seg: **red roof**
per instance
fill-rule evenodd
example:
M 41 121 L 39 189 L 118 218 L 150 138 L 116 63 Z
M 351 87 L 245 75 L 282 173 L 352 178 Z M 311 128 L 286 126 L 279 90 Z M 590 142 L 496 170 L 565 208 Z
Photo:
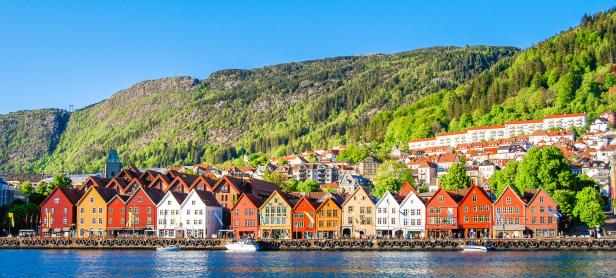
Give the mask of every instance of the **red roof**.
M 577 117 L 585 116 L 585 113 L 578 113 L 576 114 L 568 114 L 552 115 L 544 117 L 544 119 L 562 118 Z
M 543 120 L 513 120 L 515 121 L 511 121 L 504 123 L 507 125 L 515 125 L 524 124 L 539 123 L 543 123 Z
M 435 138 L 424 138 L 420 139 L 415 139 L 408 141 L 411 142 L 417 142 L 432 141 L 437 139 Z
M 493 129 L 498 129 L 506 127 L 503 125 L 493 125 L 491 126 L 487 126 L 473 127 L 468 129 L 471 130 L 476 130 Z

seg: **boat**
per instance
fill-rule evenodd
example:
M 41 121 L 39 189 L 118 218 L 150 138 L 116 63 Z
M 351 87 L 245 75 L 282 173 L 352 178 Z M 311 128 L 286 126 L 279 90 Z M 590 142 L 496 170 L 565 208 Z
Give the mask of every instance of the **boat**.
M 461 248 L 463 252 L 484 252 L 488 251 L 488 249 L 487 247 L 473 244 L 464 244 L 466 245 L 461 245 L 460 248 Z
M 175 245 L 168 245 L 170 246 L 157 247 L 157 251 L 180 251 L 180 250 L 179 246 Z
M 259 251 L 260 247 L 256 241 L 251 238 L 247 238 L 247 239 L 227 244 L 224 246 L 230 251 Z

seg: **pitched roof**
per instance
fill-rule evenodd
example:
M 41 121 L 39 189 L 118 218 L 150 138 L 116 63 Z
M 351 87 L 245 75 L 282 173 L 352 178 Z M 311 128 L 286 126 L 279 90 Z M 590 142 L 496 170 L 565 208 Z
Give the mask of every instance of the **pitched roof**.
M 180 204 L 182 204 L 187 196 L 188 195 L 187 193 L 177 192 L 170 192 L 171 196 Z
M 222 207 L 218 202 L 215 197 L 213 193 L 209 191 L 198 190 L 194 190 L 194 191 L 203 202 L 206 206 Z
M 409 182 L 405 182 L 402 187 L 398 190 L 397 195 L 405 197 L 406 196 L 412 192 L 416 194 L 417 195 L 419 195 L 415 188 Z
M 94 186 L 96 187 L 90 187 L 97 191 L 99 195 L 103 198 L 105 202 L 107 202 L 113 198 L 117 193 L 117 191 L 115 190 L 106 188 L 98 187 Z
M 577 113 L 575 114 L 565 114 L 555 115 L 545 116 L 544 119 L 564 118 L 573 117 L 579 117 L 587 115 L 584 113 Z
M 58 187 L 59 190 L 62 191 L 62 192 L 74 206 L 85 193 L 85 191 L 76 189 L 70 189 Z

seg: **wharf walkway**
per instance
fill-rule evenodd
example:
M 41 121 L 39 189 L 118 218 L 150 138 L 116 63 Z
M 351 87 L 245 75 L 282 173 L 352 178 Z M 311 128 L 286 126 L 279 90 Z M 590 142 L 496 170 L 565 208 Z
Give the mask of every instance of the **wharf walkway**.
M 616 239 L 572 238 L 555 238 L 551 239 L 485 239 L 475 240 L 453 239 L 420 240 L 390 239 L 351 239 L 329 240 L 262 240 L 258 241 L 263 250 L 319 250 L 323 251 L 328 250 L 387 251 L 451 251 L 460 250 L 460 245 L 472 243 L 487 247 L 493 250 L 531 250 L 593 250 L 616 251 Z M 103 238 L 95 239 L 73 238 L 0 238 L 0 249 L 111 249 L 150 250 L 160 246 L 177 245 L 184 250 L 224 250 L 227 241 L 223 239 L 175 239 L 153 238 Z

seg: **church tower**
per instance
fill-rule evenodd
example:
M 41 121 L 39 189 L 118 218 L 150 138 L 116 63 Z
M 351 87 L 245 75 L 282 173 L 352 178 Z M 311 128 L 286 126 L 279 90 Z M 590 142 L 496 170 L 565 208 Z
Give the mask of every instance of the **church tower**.
M 121 170 L 123 166 L 117 153 L 117 151 L 112 149 L 109 154 L 105 163 L 104 176 L 105 178 L 110 179 L 116 176 Z

